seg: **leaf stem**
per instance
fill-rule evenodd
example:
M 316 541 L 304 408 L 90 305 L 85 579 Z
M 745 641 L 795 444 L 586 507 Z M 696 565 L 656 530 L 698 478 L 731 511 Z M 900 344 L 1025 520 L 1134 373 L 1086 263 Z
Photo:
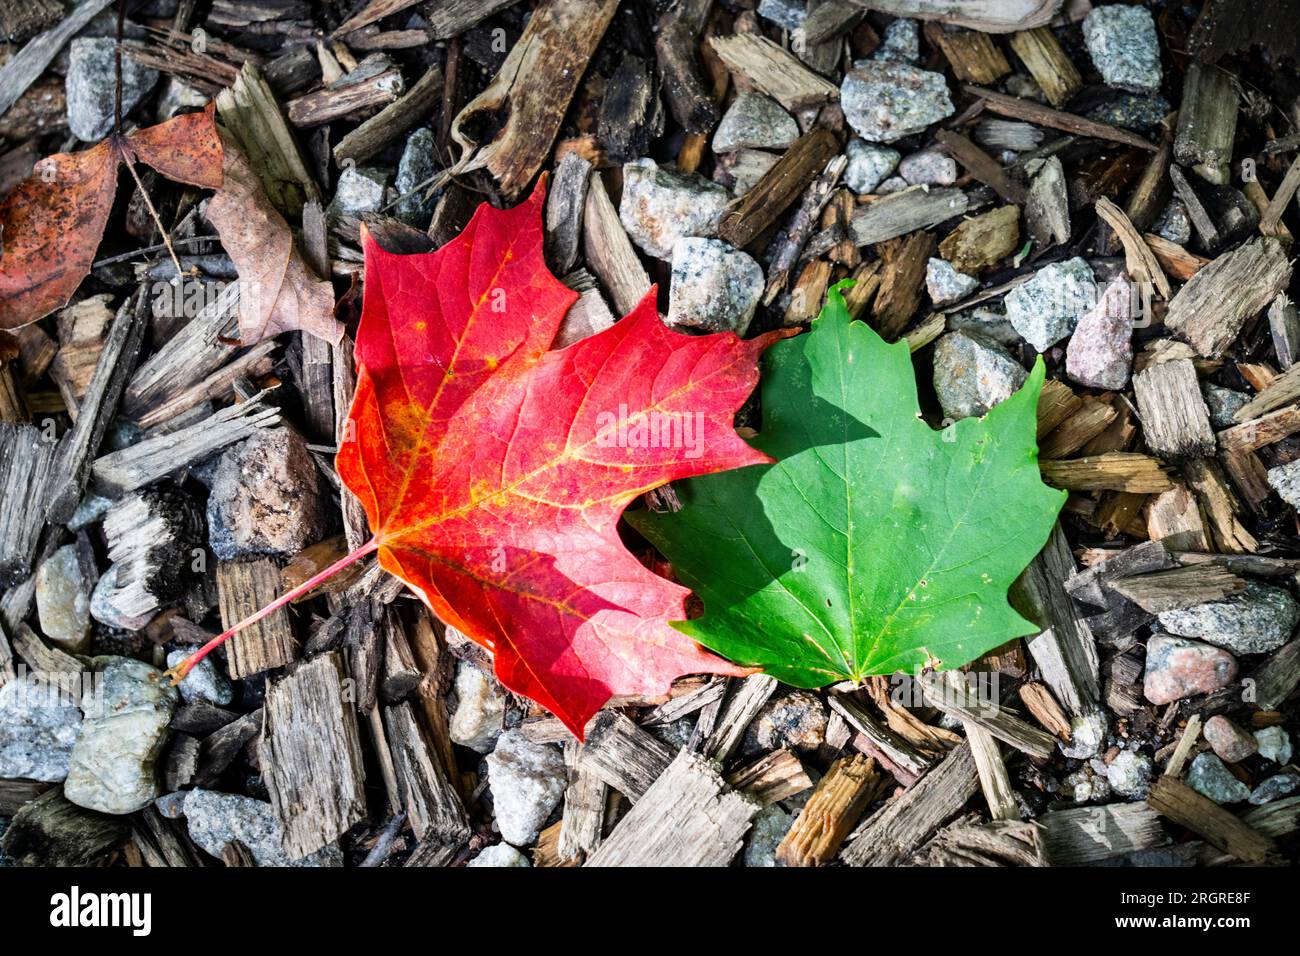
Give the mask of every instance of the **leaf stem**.
M 179 683 L 199 663 L 210 653 L 240 631 L 256 623 L 300 596 L 309 592 L 321 583 L 356 561 L 376 551 L 380 545 L 377 538 L 372 539 L 265 606 L 210 640 L 194 653 L 165 672 L 164 676 L 169 677 L 173 686 Z

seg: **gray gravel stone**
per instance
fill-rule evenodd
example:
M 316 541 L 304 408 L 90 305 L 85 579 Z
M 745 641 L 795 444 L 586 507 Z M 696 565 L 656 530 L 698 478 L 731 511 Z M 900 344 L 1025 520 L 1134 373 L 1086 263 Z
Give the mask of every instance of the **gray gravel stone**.
M 492 752 L 503 729 L 506 704 L 506 693 L 499 683 L 470 662 L 460 661 L 457 665 L 455 684 L 457 706 L 450 720 L 449 733 L 454 742 L 480 753 Z
M 1205 399 L 1211 423 L 1216 429 L 1232 427 L 1236 423 L 1233 418 L 1235 412 L 1251 400 L 1248 394 L 1208 383 L 1202 383 L 1202 392 Z
M 957 271 L 950 263 L 943 259 L 932 257 L 927 261 L 926 287 L 932 303 L 937 306 L 959 301 L 973 292 L 979 285 L 978 279 Z
M 1008 348 L 1018 347 L 1021 341 L 1020 336 L 1007 319 L 1005 313 L 987 305 L 982 305 L 968 310 L 950 315 L 947 321 L 947 331 L 964 331 L 984 340 L 995 342 Z
M 1300 459 L 1271 468 L 1267 472 L 1267 478 L 1268 482 L 1285 502 L 1293 507 L 1300 508 Z
M 1265 653 L 1279 647 L 1289 639 L 1300 619 L 1300 606 L 1285 589 L 1252 581 L 1247 583 L 1245 590 L 1222 600 L 1209 602 L 1185 609 L 1163 612 L 1157 616 L 1161 626 L 1171 633 L 1186 637 L 1193 637 L 1226 649 L 1238 655 Z
M 899 192 L 909 188 L 909 184 L 900 176 L 892 176 L 881 183 L 876 189 L 876 195 L 881 196 Z
M 1158 91 L 1162 78 L 1158 41 L 1153 17 L 1145 7 L 1113 4 L 1093 8 L 1083 22 L 1084 41 L 1095 66 L 1107 85 L 1139 93 Z
M 183 701 L 187 703 L 198 701 L 204 701 L 220 706 L 229 705 L 233 699 L 233 690 L 230 680 L 220 670 L 210 654 L 193 668 L 177 686 Z M 177 649 L 168 653 L 166 660 L 169 669 L 189 657 L 191 650 Z
M 769 868 L 777 866 L 776 855 L 777 848 L 793 823 L 794 815 L 777 804 L 762 809 L 755 817 L 752 825 L 745 837 L 742 857 L 745 867 Z
M 954 421 L 968 417 L 984 415 L 994 406 L 1014 393 L 1027 379 L 1026 373 L 1010 354 L 996 344 L 963 332 L 952 332 L 941 337 L 935 347 L 934 360 L 934 387 L 946 418 Z
M 1187 774 L 1186 784 L 1204 796 L 1220 804 L 1228 804 L 1240 802 L 1247 799 L 1250 794 L 1250 789 L 1229 771 L 1220 758 L 1210 753 L 1203 752 L 1195 757 Z
M 1152 228 L 1156 234 L 1170 241 L 1184 245 L 1192 239 L 1192 224 L 1187 208 L 1180 199 L 1173 198 L 1164 208 Z
M 41 633 L 53 644 L 69 653 L 78 654 L 84 651 L 89 641 L 91 620 L 90 601 L 92 582 L 88 580 L 74 543 L 59 548 L 40 565 L 36 576 L 35 597 Z
M 1096 303 L 1097 289 L 1091 268 L 1083 258 L 1075 258 L 1043 267 L 1030 279 L 1010 291 L 1004 298 L 1008 319 L 1024 339 L 1038 351 L 1043 352 L 1072 333 L 1080 318 Z
M 207 518 L 210 547 L 220 560 L 255 554 L 293 555 L 316 540 L 326 522 L 329 506 L 323 481 L 302 437 L 295 431 L 284 427 L 259 430 L 251 437 L 224 450 L 214 476 L 207 507 Z
M 761 266 L 749 255 L 718 239 L 686 237 L 678 240 L 673 248 L 668 324 L 677 327 L 689 327 L 711 332 L 730 331 L 743 336 L 750 324 L 764 289 L 764 276 Z
M 1080 804 L 1092 801 L 1105 801 L 1111 796 L 1111 790 L 1107 775 L 1097 772 L 1093 766 L 1086 765 L 1067 775 L 1062 781 L 1062 796 Z
M 420 127 L 409 135 L 398 165 L 394 186 L 397 194 L 407 196 L 397 203 L 392 213 L 395 217 L 421 230 L 428 227 L 436 201 L 424 199 L 428 186 L 416 191 L 416 187 L 430 179 L 438 170 L 435 139 L 432 130 Z
M 1122 275 L 1115 278 L 1101 294 L 1096 304 L 1080 318 L 1067 346 L 1066 363 L 1067 373 L 1074 381 L 1089 387 L 1113 390 L 1124 389 L 1128 384 L 1133 360 L 1132 339 L 1133 328 L 1131 282 Z
M 1159 94 L 1137 94 L 1117 91 L 1108 101 L 1101 103 L 1086 112 L 1086 118 L 1150 135 L 1157 133 L 1171 109 L 1169 101 Z
M 937 150 L 921 150 L 902 159 L 898 167 L 899 174 L 911 185 L 951 185 L 957 181 L 958 173 L 956 161 L 951 157 Z
M 806 0 L 760 0 L 757 9 L 758 15 L 776 24 L 789 31 L 795 31 L 801 27 L 807 15 Z
M 65 88 L 69 130 L 80 140 L 91 143 L 100 140 L 112 132 L 115 106 L 115 38 L 82 38 L 71 40 Z M 125 54 L 122 58 L 122 112 L 123 118 L 151 91 L 159 76 L 157 72 L 138 64 Z
M 885 28 L 880 45 L 872 54 L 872 59 L 879 61 L 889 61 L 915 65 L 920 62 L 920 48 L 919 25 L 916 20 L 900 18 L 894 20 Z
M 740 148 L 784 149 L 793 144 L 799 136 L 799 127 L 794 118 L 775 101 L 758 93 L 746 91 L 739 94 L 722 118 L 714 132 L 712 147 L 716 153 L 725 153 Z
M 660 259 L 670 259 L 676 240 L 685 237 L 711 236 L 715 233 L 720 215 L 729 200 L 726 189 L 696 174 L 684 175 L 659 167 L 652 159 L 643 158 L 624 165 L 624 186 L 619 209 L 621 222 L 631 238 L 646 253 Z
M 1222 715 L 1214 715 L 1206 721 L 1203 732 L 1206 739 L 1215 753 L 1226 763 L 1239 763 L 1258 751 L 1258 744 L 1254 737 Z
M 1254 734 L 1258 747 L 1258 752 L 1261 757 L 1279 764 L 1289 763 L 1293 754 L 1291 741 L 1289 735 L 1285 729 L 1279 726 L 1273 726 L 1256 730 Z
M 566 784 L 566 769 L 560 750 L 555 745 L 534 743 L 516 729 L 502 733 L 494 750 L 486 759 L 488 768 L 488 782 L 491 789 L 498 829 L 506 841 L 517 846 L 532 845 L 550 814 L 562 799 Z
M 1300 776 L 1290 773 L 1272 775 L 1260 782 L 1250 793 L 1248 800 L 1251 804 L 1262 805 L 1287 796 L 1300 789 Z
M 764 753 L 779 749 L 815 750 L 823 744 L 828 719 L 825 706 L 816 694 L 802 690 L 794 690 L 770 701 L 759 711 L 746 733 L 745 750 L 749 753 Z
M 1148 701 L 1157 704 L 1165 704 L 1187 697 L 1213 692 L 1232 682 L 1238 674 L 1237 662 L 1229 653 L 1211 645 L 1179 637 L 1157 634 L 1147 641 L 1143 692 Z
M 872 142 L 890 143 L 924 130 L 930 125 L 954 113 L 954 107 L 943 75 L 902 63 L 882 61 L 857 62 L 847 73 L 841 87 L 841 107 L 848 122 L 861 137 Z
M 64 792 L 67 799 L 79 806 L 109 814 L 129 814 L 149 805 L 161 792 L 154 765 L 167 739 L 169 724 L 178 696 L 160 670 L 140 661 L 122 657 L 97 658 L 99 681 L 88 682 L 80 703 L 85 716 L 81 731 L 72 751 Z
M 0 689 L 0 778 L 21 778 L 49 782 L 62 781 L 68 774 L 70 756 L 82 722 L 82 716 L 74 697 L 55 683 L 36 679 L 33 675 L 26 674 L 8 680 Z
M 1154 772 L 1154 767 L 1152 759 L 1139 751 L 1123 750 L 1106 767 L 1106 777 L 1112 791 L 1130 800 L 1145 799 L 1149 790 Z
M 275 817 L 270 803 L 244 796 L 205 790 L 191 790 L 185 796 L 184 811 L 190 838 L 209 855 L 220 859 L 224 845 L 237 841 L 247 847 L 259 867 L 333 867 L 343 865 L 342 854 L 336 845 L 327 846 L 298 860 L 291 859 L 282 847 L 283 831 Z
M 465 866 L 475 868 L 481 867 L 488 868 L 527 868 L 532 866 L 527 857 L 514 847 L 506 843 L 499 843 L 487 847 L 482 850 L 472 859 L 467 862 Z
M 342 216 L 358 217 L 363 214 L 377 212 L 382 208 L 388 179 L 388 171 L 376 167 L 348 166 L 339 175 L 334 198 L 330 202 L 327 212 L 332 219 Z
M 844 181 L 855 193 L 862 195 L 871 193 L 894 172 L 900 161 L 900 153 L 892 148 L 870 143 L 858 138 L 852 138 L 846 147 L 845 154 L 848 161 L 843 177 Z

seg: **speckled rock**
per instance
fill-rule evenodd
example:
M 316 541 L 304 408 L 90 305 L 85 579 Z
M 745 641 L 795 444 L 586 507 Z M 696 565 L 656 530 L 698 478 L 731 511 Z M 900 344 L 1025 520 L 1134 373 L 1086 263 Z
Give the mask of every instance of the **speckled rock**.
M 113 129 L 115 110 L 116 40 L 109 37 L 84 37 L 71 40 L 65 87 L 69 131 L 84 142 L 96 142 L 108 135 Z M 138 64 L 133 58 L 124 55 L 121 59 L 122 69 L 122 114 L 124 118 L 151 91 L 159 76 L 157 72 Z
M 1116 91 L 1114 95 L 1090 109 L 1084 114 L 1088 119 L 1131 130 L 1150 136 L 1158 132 L 1165 118 L 1172 108 L 1168 100 L 1160 94 L 1139 94 Z
M 1089 387 L 1113 390 L 1125 389 L 1129 381 L 1133 358 L 1132 340 L 1133 328 L 1132 305 L 1132 285 L 1125 275 L 1115 278 L 1102 292 L 1096 304 L 1080 318 L 1067 346 L 1066 359 L 1067 374 L 1076 382 Z
M 481 867 L 495 868 L 522 867 L 526 868 L 531 866 L 527 857 L 514 847 L 507 843 L 499 843 L 487 847 L 482 850 L 472 859 L 467 862 L 465 866 L 474 868 Z
M 283 832 L 275 817 L 270 803 L 244 796 L 197 789 L 185 794 L 184 811 L 189 835 L 193 842 L 210 855 L 219 859 L 224 846 L 236 840 L 247 848 L 259 867 L 334 867 L 342 865 L 342 853 L 336 845 L 327 846 L 298 860 L 291 859 L 282 847 Z
M 423 127 L 413 131 L 408 138 L 398 165 L 394 187 L 399 196 L 406 196 L 394 206 L 393 215 L 400 220 L 419 229 L 427 228 L 437 201 L 425 199 L 426 186 L 417 190 L 420 184 L 427 182 L 438 170 L 435 138 L 431 129 Z
M 756 11 L 758 15 L 792 32 L 800 28 L 807 17 L 806 0 L 760 0 Z
M 0 689 L 0 778 L 21 778 L 49 782 L 62 781 L 68 774 L 70 756 L 82 723 L 82 715 L 73 696 L 55 683 L 36 679 L 33 675 L 26 674 L 8 680 Z
M 330 202 L 327 212 L 332 219 L 343 216 L 357 217 L 367 213 L 376 213 L 382 208 L 389 174 L 386 170 L 375 167 L 348 166 L 339 175 L 334 198 Z
M 814 750 L 823 744 L 828 719 L 825 706 L 816 694 L 801 690 L 794 690 L 784 695 L 771 700 L 761 709 L 747 732 L 746 746 L 755 753 L 787 748 Z
M 1269 484 L 1285 502 L 1293 507 L 1300 508 L 1300 459 L 1271 468 L 1267 472 L 1267 479 Z
M 1236 423 L 1233 418 L 1234 413 L 1252 399 L 1245 393 L 1207 383 L 1202 383 L 1202 392 L 1205 399 L 1212 426 L 1217 429 L 1232 427 Z
M 1152 230 L 1158 235 L 1172 242 L 1184 245 L 1192 239 L 1192 224 L 1187 208 L 1180 199 L 1174 198 L 1168 202 L 1153 225 Z
M 1157 615 L 1161 626 L 1171 633 L 1186 637 L 1193 637 L 1226 649 L 1238 655 L 1265 653 L 1279 647 L 1290 638 L 1300 620 L 1300 606 L 1285 589 L 1252 581 L 1247 583 L 1245 590 L 1222 600 L 1209 602 L 1189 608 L 1165 612 Z
M 1290 795 L 1300 789 L 1300 777 L 1292 773 L 1284 773 L 1271 776 L 1258 783 L 1248 796 L 1248 802 L 1254 805 L 1262 805 Z
M 1024 339 L 1040 352 L 1070 335 L 1080 319 L 1096 303 L 1097 289 L 1091 268 L 1083 258 L 1075 258 L 1043 267 L 1030 279 L 1008 292 L 1004 300 L 1008 319 Z
M 1157 35 L 1153 17 L 1145 7 L 1118 4 L 1094 7 L 1083 22 L 1083 37 L 1094 65 L 1107 85 L 1135 92 L 1154 92 L 1160 88 L 1162 77 Z
M 730 331 L 743 336 L 754 315 L 764 289 L 764 275 L 761 266 L 749 255 L 720 240 L 704 238 L 681 238 L 673 248 L 668 325 L 676 327 L 688 327 L 710 332 Z
M 1150 757 L 1138 751 L 1123 750 L 1106 767 L 1106 778 L 1113 792 L 1131 800 L 1144 799 L 1147 795 L 1154 775 L 1154 765 Z
M 503 729 L 506 704 L 506 693 L 499 683 L 470 662 L 460 661 L 457 665 L 455 684 L 457 704 L 449 725 L 450 738 L 456 743 L 481 753 L 492 752 Z
M 233 690 L 230 680 L 218 667 L 212 656 L 208 656 L 191 669 L 187 675 L 177 686 L 183 701 L 187 703 L 203 701 L 220 706 L 226 706 L 233 701 Z M 166 661 L 169 668 L 177 665 L 190 655 L 191 649 L 176 649 L 168 653 Z
M 875 195 L 882 196 L 900 192 L 909 188 L 909 184 L 900 176 L 891 176 L 882 182 L 875 190 Z
M 890 143 L 924 130 L 930 125 L 953 114 L 954 109 L 944 76 L 903 63 L 883 61 L 860 61 L 848 71 L 841 86 L 841 107 L 848 122 L 861 137 L 872 142 Z
M 872 53 L 872 60 L 889 61 L 915 65 L 920 62 L 920 47 L 919 24 L 915 19 L 899 18 L 890 22 L 883 32 L 880 46 Z
M 777 867 L 776 854 L 777 848 L 793 823 L 794 815 L 777 804 L 762 809 L 754 818 L 751 828 L 745 835 L 742 858 L 745 867 Z
M 934 387 L 946 419 L 954 421 L 968 417 L 984 415 L 993 407 L 1013 394 L 1026 380 L 1026 371 L 1000 346 L 964 332 L 951 332 L 940 338 L 934 352 Z
M 964 331 L 984 340 L 995 342 L 1007 348 L 1017 348 L 1021 341 L 1020 337 L 1007 319 L 1005 313 L 993 307 L 982 305 L 954 314 L 947 318 L 947 331 Z
M 254 554 L 293 555 L 318 539 L 327 520 L 329 505 L 323 481 L 301 435 L 287 427 L 258 430 L 249 438 L 224 450 L 216 469 L 207 506 L 207 518 L 210 548 L 221 561 Z
M 179 695 L 158 669 L 140 661 L 122 657 L 97 658 L 98 680 L 86 682 L 81 704 L 85 716 L 80 734 L 72 750 L 64 794 L 69 801 L 85 808 L 111 814 L 130 814 L 150 804 L 161 792 L 154 765 L 167 739 L 169 723 Z
M 517 730 L 502 733 L 493 752 L 487 756 L 488 777 L 498 829 L 506 841 L 517 846 L 532 845 L 550 814 L 562 799 L 567 780 L 564 761 L 558 746 L 531 742 Z
M 39 566 L 36 577 L 35 598 L 41 632 L 50 643 L 70 653 L 77 654 L 84 652 L 89 641 L 91 620 L 90 603 L 92 584 L 78 555 L 78 548 L 74 543 L 59 548 Z
M 958 179 L 958 171 L 956 161 L 948 155 L 937 150 L 923 150 L 911 154 L 902 159 L 898 167 L 898 173 L 911 185 L 952 185 Z
M 1259 749 L 1256 739 L 1223 715 L 1214 715 L 1205 722 L 1203 733 L 1214 752 L 1226 763 L 1237 763 L 1253 755 Z
M 1061 796 L 1080 804 L 1095 801 L 1105 801 L 1111 796 L 1111 788 L 1106 775 L 1098 772 L 1090 765 L 1085 765 L 1062 779 Z
M 861 139 L 852 138 L 844 151 L 848 161 L 842 178 L 852 191 L 860 195 L 870 194 L 896 170 L 902 154 L 892 148 L 867 142 Z
M 1292 758 L 1293 752 L 1290 737 L 1286 730 L 1279 726 L 1274 726 L 1255 730 L 1254 736 L 1258 745 L 1258 752 L 1261 757 L 1279 764 L 1287 764 Z
M 775 101 L 758 93 L 746 91 L 738 95 L 718 124 L 713 136 L 712 147 L 715 152 L 722 153 L 744 148 L 784 149 L 793 144 L 799 135 L 799 127 L 794 118 Z
M 932 303 L 937 306 L 959 301 L 972 293 L 979 285 L 978 279 L 957 271 L 950 263 L 943 259 L 932 257 L 927 261 L 926 280 L 926 287 Z
M 1219 804 L 1230 804 L 1246 800 L 1250 794 L 1250 788 L 1235 777 L 1218 757 L 1213 754 L 1203 752 L 1195 757 L 1187 774 L 1185 782 L 1191 788 Z
M 1235 659 L 1225 651 L 1210 645 L 1184 638 L 1164 635 L 1153 635 L 1147 642 L 1143 692 L 1148 701 L 1157 704 L 1166 704 L 1186 697 L 1213 692 L 1230 683 L 1236 678 L 1238 671 Z
M 624 185 L 619 211 L 621 222 L 630 237 L 646 253 L 659 259 L 670 259 L 676 240 L 685 237 L 712 236 L 716 231 L 719 218 L 729 199 L 726 189 L 696 174 L 684 175 L 659 167 L 652 159 L 643 158 L 624 165 Z

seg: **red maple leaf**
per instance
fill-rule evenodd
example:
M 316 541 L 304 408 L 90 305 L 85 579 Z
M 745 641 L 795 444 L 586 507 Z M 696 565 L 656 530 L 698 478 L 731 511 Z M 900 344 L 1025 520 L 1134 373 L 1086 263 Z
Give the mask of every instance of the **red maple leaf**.
M 732 417 L 758 381 L 758 355 L 784 331 L 745 341 L 730 333 L 691 337 L 668 330 L 658 316 L 653 288 L 632 313 L 606 330 L 555 352 L 549 349 L 575 294 L 549 274 L 542 257 L 544 188 L 540 185 L 529 200 L 505 212 L 482 205 L 460 237 L 432 254 L 388 254 L 366 235 L 363 312 L 355 350 L 359 379 L 350 414 L 351 428 L 336 457 L 339 476 L 363 503 L 375 538 L 297 590 L 305 590 L 356 557 L 377 549 L 381 565 L 411 586 L 437 616 L 494 652 L 497 676 L 505 686 L 544 705 L 580 738 L 587 720 L 613 695 L 659 695 L 682 673 L 738 674 L 747 672 L 711 654 L 668 625 L 685 617 L 687 590 L 645 569 L 621 544 L 616 526 L 623 509 L 637 496 L 668 481 L 770 460 L 736 435 Z

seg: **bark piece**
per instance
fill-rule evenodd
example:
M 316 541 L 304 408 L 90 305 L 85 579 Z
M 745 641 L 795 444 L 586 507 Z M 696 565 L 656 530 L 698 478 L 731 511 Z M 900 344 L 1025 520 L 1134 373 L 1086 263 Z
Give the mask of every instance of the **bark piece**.
M 1276 846 L 1272 840 L 1257 831 L 1220 806 L 1171 776 L 1165 775 L 1156 781 L 1147 799 L 1148 805 L 1159 814 L 1196 833 L 1217 848 L 1245 863 L 1262 864 L 1276 853 Z
M 1248 318 L 1264 309 L 1288 283 L 1292 272 L 1284 246 L 1274 237 L 1255 238 L 1235 250 L 1220 256 L 1190 279 L 1170 302 L 1165 319 L 1166 326 L 1187 340 L 1199 355 L 1216 359 L 1236 339 Z
M 444 77 L 441 69 L 436 65 L 429 68 L 405 94 L 362 123 L 340 139 L 333 151 L 334 162 L 341 168 L 350 160 L 359 163 L 369 160 L 404 133 L 429 116 L 441 100 L 444 86 Z
M 816 126 L 792 145 L 758 183 L 724 211 L 719 224 L 719 236 L 739 249 L 747 246 L 781 216 L 838 152 L 839 144 L 836 135 L 828 128 Z
M 1177 130 L 1173 147 L 1174 158 L 1180 164 L 1192 167 L 1199 175 L 1211 182 L 1222 185 L 1228 182 L 1238 111 L 1238 97 L 1236 84 L 1232 75 L 1215 66 L 1191 62 L 1184 77 L 1182 102 L 1179 109 Z
M 969 203 L 965 193 L 955 188 L 931 188 L 916 186 L 881 198 L 859 207 L 851 222 L 853 241 L 859 246 L 874 244 L 917 230 L 924 229 L 965 213 Z
M 1045 26 L 1013 33 L 1008 42 L 1012 49 L 1021 60 L 1053 106 L 1058 108 L 1065 104 L 1083 85 L 1082 77 L 1062 48 L 1053 33 Z
M 1170 841 L 1155 812 L 1143 802 L 1136 802 L 1055 810 L 1042 816 L 1044 858 L 1052 866 L 1083 866 L 1166 844 Z
M 1133 386 L 1147 446 L 1157 455 L 1168 460 L 1180 461 L 1190 457 L 1205 457 L 1215 453 L 1216 444 L 1194 365 L 1189 359 L 1162 362 L 1151 366 L 1133 376 Z
M 230 677 L 239 679 L 290 663 L 295 658 L 297 647 L 287 609 L 281 608 L 233 636 L 227 644 Z M 216 574 L 220 610 L 223 628 L 228 628 L 277 598 L 280 593 L 280 571 L 271 558 L 219 562 Z
M 820 866 L 832 861 L 847 837 L 878 792 L 883 779 L 872 758 L 853 754 L 835 761 L 818 783 L 814 791 L 777 848 L 776 859 L 784 866 Z
M 407 702 L 384 708 L 383 719 L 388 745 L 392 756 L 403 806 L 413 831 L 422 843 L 434 839 L 445 846 L 459 848 L 469 837 L 469 822 L 460 799 L 418 720 L 413 706 Z
M 710 46 L 732 74 L 774 99 L 791 112 L 838 100 L 839 89 L 801 63 L 795 56 L 761 35 L 734 34 L 729 36 L 714 36 L 709 39 Z

